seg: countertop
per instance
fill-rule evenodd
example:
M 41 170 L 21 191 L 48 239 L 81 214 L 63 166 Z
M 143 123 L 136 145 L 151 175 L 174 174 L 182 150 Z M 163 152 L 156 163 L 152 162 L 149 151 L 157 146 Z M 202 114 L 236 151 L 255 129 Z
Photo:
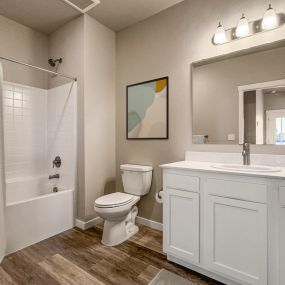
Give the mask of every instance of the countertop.
M 176 162 L 162 165 L 160 167 L 164 169 L 170 169 L 191 170 L 208 172 L 221 173 L 227 173 L 240 175 L 269 178 L 285 178 L 285 167 L 274 167 L 263 165 L 255 165 L 253 166 L 258 166 L 262 167 L 262 166 L 280 170 L 281 171 L 275 172 L 249 172 L 240 170 L 224 169 L 216 168 L 213 166 L 218 166 L 223 165 L 228 163 L 201 162 L 197 161 L 178 161 L 180 162 Z

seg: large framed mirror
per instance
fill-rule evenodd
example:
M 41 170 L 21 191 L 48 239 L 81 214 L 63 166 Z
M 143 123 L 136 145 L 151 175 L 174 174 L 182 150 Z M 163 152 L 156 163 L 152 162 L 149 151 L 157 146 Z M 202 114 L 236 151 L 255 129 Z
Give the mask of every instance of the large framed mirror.
M 193 127 L 192 131 L 194 144 L 240 144 L 247 142 L 252 144 L 285 145 L 285 43 L 279 43 L 276 45 L 269 45 L 202 61 L 193 63 L 191 68 L 192 72 L 192 101 Z

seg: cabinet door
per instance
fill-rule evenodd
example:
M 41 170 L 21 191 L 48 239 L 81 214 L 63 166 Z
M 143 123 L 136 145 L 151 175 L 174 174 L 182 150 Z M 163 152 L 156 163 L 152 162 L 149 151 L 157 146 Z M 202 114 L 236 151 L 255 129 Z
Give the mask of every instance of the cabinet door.
M 279 285 L 281 285 L 285 284 L 285 206 L 282 206 L 280 209 L 280 220 L 279 241 L 279 266 L 280 278 Z
M 206 233 L 205 237 L 206 251 L 207 253 L 206 262 L 209 269 L 228 276 L 240 281 L 250 284 L 262 284 L 267 285 L 267 206 L 262 204 L 227 198 L 208 195 L 206 199 L 205 231 Z
M 199 194 L 187 191 L 173 189 L 171 188 L 166 188 L 166 195 L 164 201 L 164 251 L 168 254 L 187 262 L 199 263 Z

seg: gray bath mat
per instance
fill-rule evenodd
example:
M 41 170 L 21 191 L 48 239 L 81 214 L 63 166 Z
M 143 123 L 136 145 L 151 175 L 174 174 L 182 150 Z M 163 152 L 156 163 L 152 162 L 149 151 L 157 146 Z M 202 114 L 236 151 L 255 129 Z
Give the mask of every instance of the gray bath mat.
M 148 284 L 151 285 L 195 285 L 195 284 L 167 270 L 163 269 L 154 277 L 154 279 Z

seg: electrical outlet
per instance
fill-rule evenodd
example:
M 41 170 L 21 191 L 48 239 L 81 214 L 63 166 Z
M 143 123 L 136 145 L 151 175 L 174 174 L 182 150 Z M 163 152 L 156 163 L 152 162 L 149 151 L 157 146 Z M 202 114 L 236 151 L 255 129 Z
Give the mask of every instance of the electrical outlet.
M 235 141 L 235 134 L 228 134 L 228 141 Z

